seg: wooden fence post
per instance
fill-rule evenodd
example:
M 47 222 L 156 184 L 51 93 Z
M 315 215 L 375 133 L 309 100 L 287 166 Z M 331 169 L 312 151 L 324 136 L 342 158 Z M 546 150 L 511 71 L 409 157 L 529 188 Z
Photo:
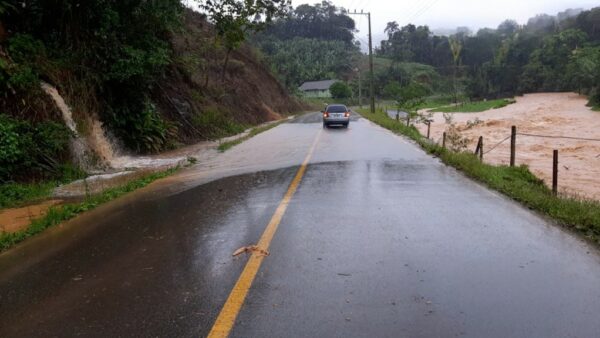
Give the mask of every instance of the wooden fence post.
M 407 112 L 407 125 L 405 126 L 409 127 L 410 125 L 410 113 Z
M 445 149 L 446 147 L 446 134 L 447 136 L 446 132 L 443 132 L 442 143 L 442 148 Z
M 511 147 L 510 162 L 510 166 L 513 167 L 515 166 L 515 161 L 516 153 L 515 155 L 516 149 L 516 135 L 517 133 L 516 126 L 512 126 L 511 129 Z
M 478 141 L 474 154 L 480 156 L 480 159 L 482 159 L 483 153 L 483 148 L 482 150 L 483 144 L 483 138 L 481 135 L 478 140 Z
M 552 191 L 554 195 L 557 195 L 558 189 L 558 150 L 553 150 L 553 168 L 552 187 Z
M 431 138 L 430 137 L 430 133 L 431 121 L 427 121 L 427 139 Z

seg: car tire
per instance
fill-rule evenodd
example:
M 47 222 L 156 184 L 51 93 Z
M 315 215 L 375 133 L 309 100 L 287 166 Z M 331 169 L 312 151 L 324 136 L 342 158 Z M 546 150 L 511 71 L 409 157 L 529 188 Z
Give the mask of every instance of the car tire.
M 345 123 L 344 126 L 344 128 L 348 128 L 349 127 L 349 123 Z
M 323 128 L 327 128 L 328 127 L 327 123 L 323 122 Z

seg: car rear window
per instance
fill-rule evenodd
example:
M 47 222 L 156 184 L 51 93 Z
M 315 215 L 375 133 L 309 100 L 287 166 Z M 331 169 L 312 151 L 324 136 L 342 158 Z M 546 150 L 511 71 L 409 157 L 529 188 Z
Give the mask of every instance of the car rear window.
M 330 106 L 327 109 L 328 112 L 336 113 L 345 112 L 347 111 L 347 108 L 345 106 L 341 105 L 337 105 L 333 106 L 334 105 Z

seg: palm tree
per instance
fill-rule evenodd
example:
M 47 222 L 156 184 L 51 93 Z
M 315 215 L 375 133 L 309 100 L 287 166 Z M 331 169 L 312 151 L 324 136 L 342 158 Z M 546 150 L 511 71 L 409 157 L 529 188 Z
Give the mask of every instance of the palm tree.
M 462 49 L 462 43 L 458 38 L 454 37 L 449 37 L 448 40 L 449 44 L 452 54 L 454 62 L 453 82 L 454 88 L 454 103 L 457 103 L 457 90 L 458 92 L 457 83 L 457 72 L 461 62 L 460 57 Z

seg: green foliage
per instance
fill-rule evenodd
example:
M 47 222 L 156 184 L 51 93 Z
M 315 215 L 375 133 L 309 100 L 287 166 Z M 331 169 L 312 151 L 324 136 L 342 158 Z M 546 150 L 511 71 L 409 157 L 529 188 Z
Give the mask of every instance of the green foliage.
M 410 61 L 434 66 L 439 73 L 447 79 L 452 78 L 452 90 L 457 97 L 464 89 L 470 98 L 479 99 L 505 97 L 526 92 L 549 91 L 564 91 L 577 90 L 583 93 L 596 93 L 595 89 L 600 81 L 594 76 L 596 65 L 594 53 L 585 49 L 597 47 L 600 42 L 600 34 L 596 26 L 600 17 L 600 7 L 585 11 L 566 11 L 555 16 L 539 15 L 529 20 L 526 26 L 519 26 L 515 21 L 507 20 L 500 24 L 497 29 L 484 28 L 472 36 L 461 30 L 448 38 L 431 34 L 427 26 L 415 26 L 411 24 L 401 27 L 395 22 L 388 23 L 385 32 L 388 37 L 377 51 L 380 55 L 396 61 Z M 448 87 L 444 88 L 433 88 L 437 91 L 447 91 Z M 390 80 L 379 83 L 387 84 Z M 590 95 L 590 101 L 595 100 Z
M 401 63 L 390 63 L 386 66 L 382 58 L 378 58 L 381 66 L 375 67 L 375 78 L 376 92 L 381 96 L 392 99 L 397 99 L 389 90 L 394 91 L 394 86 L 398 85 L 402 87 L 408 86 L 412 83 L 417 83 L 431 89 L 436 89 L 442 92 L 440 76 L 434 67 L 424 64 L 403 62 Z M 388 88 L 387 94 L 385 88 L 391 83 L 395 83 L 392 88 Z
M 226 114 L 215 108 L 208 108 L 200 114 L 193 116 L 192 121 L 195 128 L 205 137 L 209 139 L 216 139 L 242 133 L 246 128 L 246 126 L 236 122 Z
M 354 21 L 340 8 L 334 6 L 331 2 L 324 1 L 314 5 L 300 5 L 288 15 L 274 21 L 272 25 L 255 37 L 254 41 L 265 54 L 275 73 L 279 76 L 289 89 L 296 90 L 303 82 L 337 78 L 338 79 L 347 78 L 347 74 L 353 73 L 355 66 L 354 61 L 360 57 L 359 49 L 353 42 Z
M 221 40 L 227 51 L 223 67 L 223 77 L 229 60 L 229 56 L 231 51 L 238 48 L 246 39 L 247 32 L 257 32 L 265 28 L 267 24 L 270 24 L 274 18 L 284 16 L 289 9 L 289 2 L 286 0 L 254 0 L 250 1 L 232 0 L 222 0 L 218 1 L 210 0 L 198 0 L 200 6 L 207 14 L 210 19 L 214 24 L 217 35 Z
M 354 38 L 353 33 L 356 28 L 354 20 L 347 15 L 346 11 L 333 5 L 332 1 L 323 1 L 314 5 L 304 4 L 300 5 L 285 17 L 275 21 L 273 25 L 268 28 L 265 35 L 274 37 L 279 40 L 291 40 L 297 37 L 320 40 L 333 41 L 340 41 L 352 48 Z
M 382 41 L 378 54 L 388 57 L 396 61 L 403 62 L 413 62 L 431 64 L 434 46 L 430 41 L 432 35 L 428 26 L 417 26 L 410 24 L 400 28 L 396 22 L 389 22 L 384 32 L 388 35 L 388 39 Z
M 8 208 L 15 207 L 21 204 L 41 199 L 50 195 L 54 187 L 56 186 L 54 182 L 44 182 L 40 183 L 31 183 L 27 184 L 11 183 L 0 184 L 0 208 Z
M 414 82 L 408 85 L 401 88 L 399 95 L 400 96 L 399 100 L 402 106 L 413 105 L 412 102 L 417 101 L 421 103 L 424 97 L 431 93 L 428 88 L 422 84 Z
M 600 105 L 600 47 L 585 47 L 574 51 L 571 55 L 566 74 L 570 81 L 570 86 L 577 89 L 579 93 L 586 91 L 590 98 L 589 105 L 593 107 Z
M 477 101 L 459 104 L 450 106 L 440 107 L 432 110 L 432 112 L 465 112 L 469 113 L 474 112 L 480 112 L 492 109 L 498 109 L 506 106 L 510 104 L 515 103 L 515 99 L 496 99 L 498 100 Z
M 72 136 L 70 131 L 64 125 L 50 121 L 36 124 L 12 118 L 5 115 L 0 115 L 0 182 L 18 180 L 28 175 L 40 177 L 56 178 L 61 176 L 61 163 L 67 158 L 69 141 Z
M 399 123 L 389 118 L 385 112 L 379 111 L 374 114 L 366 112 L 361 112 L 364 117 L 388 129 L 411 138 L 427 151 L 439 157 L 443 162 L 456 168 L 470 177 L 479 181 L 536 211 L 540 212 L 554 219 L 564 226 L 577 230 L 600 245 L 600 203 L 588 200 L 583 200 L 566 196 L 555 196 L 550 189 L 525 166 L 516 167 L 502 166 L 495 166 L 483 163 L 473 154 L 465 152 L 455 152 L 449 151 L 423 137 L 415 127 L 408 127 L 403 123 Z
M 180 168 L 173 168 L 165 171 L 154 173 L 142 178 L 127 183 L 123 186 L 106 190 L 100 194 L 86 198 L 83 202 L 63 205 L 50 208 L 47 214 L 43 217 L 34 221 L 27 229 L 14 233 L 0 233 L 0 252 L 5 250 L 26 239 L 43 231 L 48 228 L 59 224 L 73 218 L 79 214 L 93 209 L 102 204 L 122 196 L 128 193 L 146 186 L 151 183 L 157 180 L 169 176 L 175 172 Z
M 351 89 L 346 83 L 338 81 L 338 82 L 333 83 L 330 88 L 330 92 L 333 98 L 338 99 L 343 99 L 348 98 L 352 96 L 352 91 Z
M 28 91 L 39 88 L 39 68 L 45 58 L 45 48 L 42 42 L 33 38 L 32 36 L 25 34 L 16 34 L 8 40 L 8 51 L 12 59 L 0 58 L 0 89 L 4 90 L 21 91 Z
M 45 56 L 45 47 L 42 41 L 35 39 L 30 35 L 17 33 L 9 39 L 8 46 L 8 50 L 11 57 L 16 63 L 23 64 L 34 65 L 38 59 Z
M 386 84 L 383 89 L 383 97 L 387 99 L 398 99 L 400 96 L 402 89 L 401 85 L 397 82 L 393 81 Z
M 99 100 L 97 110 L 103 113 L 101 117 L 128 146 L 139 151 L 155 151 L 169 146 L 168 133 L 173 127 L 161 120 L 148 99 L 171 60 L 170 32 L 180 26 L 180 18 L 183 7 L 179 0 L 88 1 L 84 2 L 71 0 L 56 2 L 41 0 L 32 0 L 6 14 L 2 22 L 16 33 L 8 40 L 8 52 L 10 59 L 4 59 L 0 63 L 0 84 L 26 94 L 39 86 L 39 76 L 55 80 L 58 74 L 69 74 L 70 81 L 89 84 L 85 92 L 73 92 L 71 100 L 79 100 L 78 95 L 85 97 L 95 94 Z M 70 88 L 78 91 L 77 85 Z
M 296 89 L 305 81 L 337 78 L 339 74 L 351 71 L 352 65 L 348 63 L 348 59 L 352 58 L 354 50 L 349 48 L 341 41 L 330 41 L 297 37 L 291 40 L 280 40 L 272 38 L 260 41 L 261 47 L 267 56 L 269 62 L 288 88 Z
M 127 106 L 122 108 L 126 110 L 114 112 L 111 116 L 110 124 L 117 133 L 120 138 L 124 140 L 127 145 L 138 152 L 150 153 L 154 153 L 164 149 L 172 148 L 175 137 L 175 129 L 173 125 L 163 120 L 157 111 L 155 106 L 147 100 L 141 109 L 127 110 Z

